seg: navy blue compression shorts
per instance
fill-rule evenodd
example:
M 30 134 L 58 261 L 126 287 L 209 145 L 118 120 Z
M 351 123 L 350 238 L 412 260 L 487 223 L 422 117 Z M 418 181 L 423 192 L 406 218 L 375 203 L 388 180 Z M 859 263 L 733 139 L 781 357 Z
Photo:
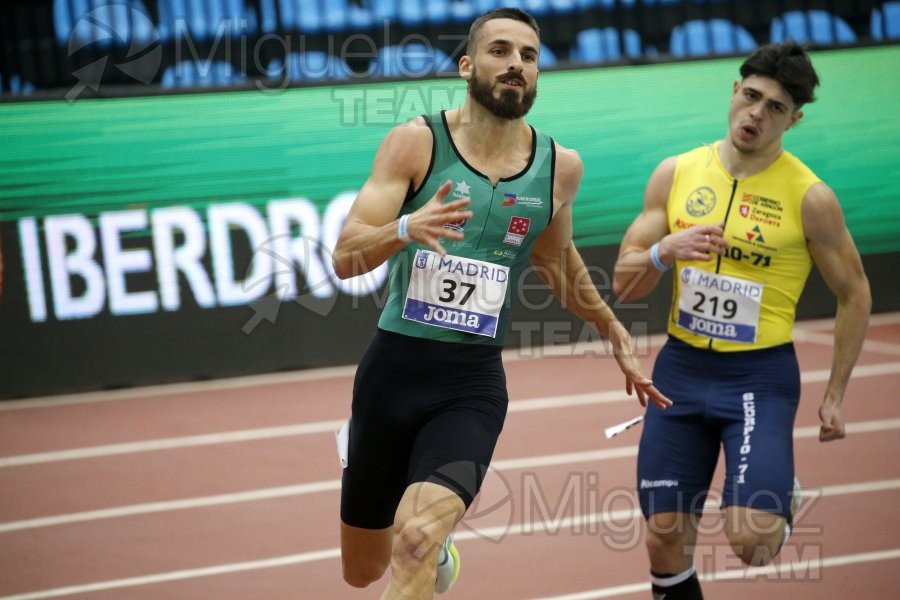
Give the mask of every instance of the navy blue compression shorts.
M 748 507 L 781 515 L 789 519 L 794 476 L 793 429 L 800 393 L 799 369 L 793 344 L 758 350 L 723 353 L 697 348 L 670 337 L 657 358 L 652 378 L 656 387 L 673 401 L 674 405 L 663 411 L 651 405 L 647 410 L 638 454 L 638 493 L 644 517 L 661 512 L 701 513 L 715 470 L 721 445 L 725 458 L 725 480 L 722 490 L 722 505 Z
M 405 490 L 411 483 L 428 482 L 440 484 L 456 493 L 469 508 L 480 488 L 505 419 L 508 403 L 506 380 L 499 346 L 452 343 L 406 336 L 378 329 L 359 364 L 354 385 L 347 466 L 342 473 L 341 520 L 348 525 L 370 529 L 382 529 L 393 525 L 396 509 Z

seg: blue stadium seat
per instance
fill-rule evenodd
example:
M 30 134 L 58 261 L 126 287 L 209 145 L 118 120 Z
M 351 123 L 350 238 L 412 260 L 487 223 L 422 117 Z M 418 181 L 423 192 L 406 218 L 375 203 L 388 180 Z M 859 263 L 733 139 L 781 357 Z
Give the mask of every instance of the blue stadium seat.
M 552 5 L 555 0 L 493 0 L 492 5 L 483 9 L 481 12 L 495 8 L 502 8 L 506 7 L 515 8 L 521 8 L 535 17 L 539 19 L 550 13 L 552 9 Z M 488 4 L 483 2 L 481 4 Z
M 670 53 L 677 57 L 718 55 L 725 54 L 745 53 L 753 50 L 757 47 L 757 43 L 749 32 L 744 28 L 729 21 L 721 19 L 697 20 L 688 21 L 674 28 L 670 38 Z
M 579 0 L 547 0 L 549 4 L 551 12 L 558 14 L 567 14 L 575 12 L 579 7 Z
M 439 24 L 445 23 L 449 17 L 449 9 L 448 0 L 396 0 L 398 3 L 398 18 L 400 22 L 409 27 L 416 27 L 428 22 Z
M 385 21 L 392 21 L 398 17 L 398 0 L 368 0 L 371 7 L 370 11 L 373 15 L 374 21 L 379 24 Z
M 540 47 L 538 62 L 539 69 L 553 68 L 558 64 L 558 60 L 554 51 L 548 46 L 542 43 Z
M 251 7 L 247 6 L 244 0 L 219 0 L 218 2 L 214 1 L 209 2 L 208 5 L 212 9 L 217 20 L 232 20 L 237 31 L 249 33 L 254 33 L 258 31 L 258 26 L 256 12 Z
M 612 27 L 602 28 L 593 28 L 581 31 L 576 36 L 576 40 L 571 52 L 571 59 L 576 62 L 587 64 L 593 64 L 620 60 L 623 55 L 634 58 L 641 56 L 641 44 L 639 36 L 634 30 L 627 29 L 620 35 L 619 31 Z
M 292 27 L 297 29 L 304 34 L 318 34 L 330 31 L 326 25 L 325 12 L 323 5 L 319 0 L 279 0 L 282 10 L 291 3 L 295 6 Z M 330 15 L 331 19 L 330 25 L 338 29 L 343 29 L 343 27 L 334 22 L 335 18 L 339 19 L 341 15 L 332 11 Z
M 578 8 L 585 8 L 596 5 L 600 0 L 448 0 L 450 17 L 453 21 L 469 23 L 480 14 L 496 8 L 507 7 L 521 8 L 539 18 L 551 13 L 564 14 L 571 12 Z M 426 5 L 430 0 L 425 0 Z
M 683 0 L 642 0 L 643 5 L 647 6 L 651 6 L 655 4 L 678 4 Z M 617 0 L 600 0 L 598 2 L 608 9 L 614 7 L 617 1 Z M 621 5 L 630 7 L 636 5 L 636 0 L 618 0 L 618 1 Z
M 872 38 L 878 41 L 893 40 L 900 39 L 900 2 L 892 1 L 883 3 L 881 9 L 873 9 L 871 16 L 871 34 Z
M 856 36 L 852 29 L 843 19 L 821 10 L 810 10 L 806 11 L 790 11 L 772 20 L 769 39 L 773 42 L 781 42 L 787 38 L 791 38 L 798 42 L 811 42 L 818 45 L 851 44 L 856 42 Z
M 235 67 L 229 63 L 221 61 L 203 60 L 198 61 L 186 60 L 167 67 L 162 76 L 161 87 L 169 89 L 188 88 L 226 87 L 246 83 L 246 76 Z
M 503 6 L 508 6 L 521 8 L 529 13 L 538 19 L 543 17 L 550 13 L 551 9 L 551 0 L 522 0 L 517 2 L 515 1 L 504 0 L 499 3 Z
M 360 6 L 347 0 L 320 0 L 318 4 L 321 15 L 321 28 L 327 33 L 338 33 L 348 30 L 356 31 L 368 29 L 375 21 L 373 14 L 366 6 Z M 312 5 L 318 0 L 300 0 L 304 5 L 309 7 L 301 10 L 313 10 Z M 301 31 L 303 31 L 303 15 L 301 11 Z M 310 29 L 310 33 L 314 32 Z
M 347 64 L 341 57 L 318 51 L 307 51 L 302 53 L 290 53 L 287 57 L 287 67 L 286 71 L 282 59 L 274 59 L 267 65 L 267 74 L 270 78 L 277 79 L 283 76 L 290 82 L 301 81 L 318 81 L 347 79 L 353 75 L 352 71 Z
M 69 49 L 78 49 L 91 44 L 98 44 L 101 48 L 119 47 L 128 48 L 133 47 L 142 48 L 158 40 L 159 36 L 141 0 L 53 0 L 53 18 L 56 42 L 61 46 L 69 45 Z
M 348 17 L 341 7 L 346 5 L 346 0 L 338 0 L 334 3 L 324 2 L 317 0 L 260 0 L 261 30 L 267 33 L 298 30 L 305 34 L 317 34 L 327 31 L 330 27 L 339 31 L 344 29 Z
M 488 11 L 501 6 L 501 0 L 450 0 L 450 10 L 452 15 L 458 15 L 458 20 L 463 20 L 464 15 L 470 23 L 476 17 Z
M 256 13 L 244 4 L 243 0 L 158 0 L 159 20 L 159 34 L 165 41 L 189 36 L 192 41 L 208 41 L 229 35 L 237 38 L 242 35 L 255 33 L 257 29 Z
M 77 18 L 73 13 L 69 0 L 54 0 L 52 9 L 55 37 L 58 46 L 64 46 L 68 43 L 73 31 L 74 24 Z
M 469 24 L 480 14 L 486 11 L 481 11 L 475 2 L 456 0 L 458 1 L 451 0 L 449 4 L 450 19 L 455 22 Z
M 456 64 L 445 52 L 428 44 L 417 42 L 410 42 L 404 44 L 387 46 L 380 48 L 369 68 L 369 73 L 376 76 L 398 78 L 402 77 L 411 78 L 422 77 L 441 72 L 451 72 L 456 68 Z
M 606 9 L 613 8 L 616 0 L 549 0 L 552 11 L 557 14 L 570 14 L 585 10 L 596 8 L 604 8 Z M 632 4 L 634 0 L 629 0 Z
M 425 12 L 424 8 L 420 2 L 413 0 L 398 0 L 399 4 L 398 16 L 398 20 L 408 26 L 417 26 L 422 24 L 425 20 Z
M 275 0 L 259 0 L 260 22 L 260 30 L 266 33 L 271 33 L 279 30 L 279 26 L 277 20 L 277 15 L 275 11 Z
M 201 0 L 159 0 L 158 8 L 159 14 L 159 29 L 161 37 L 165 40 L 171 40 L 177 36 L 190 35 L 191 39 L 197 41 L 204 41 L 212 38 L 214 29 Z
M 347 22 L 351 30 L 360 30 L 367 29 L 372 26 L 375 22 L 374 12 L 368 6 L 360 6 L 354 3 L 347 3 Z
M 259 0 L 261 20 L 261 30 L 267 33 L 278 32 L 285 32 L 298 29 L 300 25 L 301 12 L 305 12 L 304 20 L 308 27 L 317 29 L 322 27 L 322 14 L 316 2 L 308 3 L 301 0 Z
M 0 94 L 7 93 L 11 95 L 22 96 L 32 94 L 35 90 L 35 86 L 30 81 L 24 80 L 18 75 L 13 75 L 8 78 L 7 84 L 8 90 L 4 86 L 4 78 L 0 76 Z

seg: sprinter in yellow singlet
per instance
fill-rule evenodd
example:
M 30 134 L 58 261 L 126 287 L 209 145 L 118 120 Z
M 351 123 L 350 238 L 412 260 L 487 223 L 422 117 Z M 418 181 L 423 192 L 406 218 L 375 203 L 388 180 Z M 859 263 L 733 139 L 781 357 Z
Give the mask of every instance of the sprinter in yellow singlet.
M 644 207 L 623 238 L 614 276 L 614 292 L 624 301 L 642 297 L 656 287 L 662 273 L 674 267 L 673 293 L 668 322 L 669 338 L 655 364 L 652 381 L 675 403 L 667 412 L 648 407 L 638 456 L 638 495 L 648 524 L 646 538 L 654 598 L 697 600 L 703 598 L 693 564 L 698 522 L 722 446 L 726 468 L 722 502 L 726 532 L 733 551 L 748 565 L 769 564 L 786 541 L 793 518 L 792 499 L 796 502 L 792 434 L 800 392 L 799 370 L 791 337 L 796 305 L 813 263 L 838 299 L 831 375 L 819 410 L 822 442 L 844 437 L 843 396 L 866 332 L 871 303 L 869 285 L 835 194 L 808 167 L 782 147 L 782 136 L 803 117 L 802 106 L 813 101 L 818 76 L 805 50 L 794 42 L 762 46 L 740 66 L 741 81 L 734 82 L 726 139 L 661 161 L 647 184 Z

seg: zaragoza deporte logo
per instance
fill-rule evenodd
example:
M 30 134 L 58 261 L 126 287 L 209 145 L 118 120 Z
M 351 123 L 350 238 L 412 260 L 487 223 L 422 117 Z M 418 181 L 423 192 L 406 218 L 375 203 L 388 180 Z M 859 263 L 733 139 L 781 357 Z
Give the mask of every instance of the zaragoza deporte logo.
M 126 79 L 148 84 L 156 77 L 162 61 L 162 50 L 159 34 L 148 15 L 133 5 L 122 3 L 110 3 L 95 8 L 79 16 L 72 29 L 68 46 L 68 56 L 72 59 L 82 56 L 87 57 L 87 64 L 77 67 L 71 74 L 78 80 L 65 96 L 68 101 L 75 101 L 87 88 L 99 93 L 101 84 L 111 77 L 108 70 L 110 66 L 126 75 Z

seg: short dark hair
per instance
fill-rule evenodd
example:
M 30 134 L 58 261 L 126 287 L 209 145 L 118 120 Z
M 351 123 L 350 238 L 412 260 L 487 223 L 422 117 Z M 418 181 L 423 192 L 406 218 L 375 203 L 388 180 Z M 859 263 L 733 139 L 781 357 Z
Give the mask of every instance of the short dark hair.
M 797 108 L 815 101 L 814 90 L 820 83 L 819 78 L 804 47 L 792 40 L 786 40 L 785 42 L 765 45 L 756 50 L 740 67 L 740 73 L 743 78 L 756 75 L 774 79 L 788 92 Z
M 540 38 L 540 32 L 538 24 L 532 15 L 518 8 L 508 8 L 504 7 L 491 10 L 481 15 L 474 21 L 470 27 L 466 51 L 466 54 L 472 56 L 475 50 L 476 42 L 481 30 L 488 21 L 496 19 L 512 19 L 526 24 L 532 28 Z

